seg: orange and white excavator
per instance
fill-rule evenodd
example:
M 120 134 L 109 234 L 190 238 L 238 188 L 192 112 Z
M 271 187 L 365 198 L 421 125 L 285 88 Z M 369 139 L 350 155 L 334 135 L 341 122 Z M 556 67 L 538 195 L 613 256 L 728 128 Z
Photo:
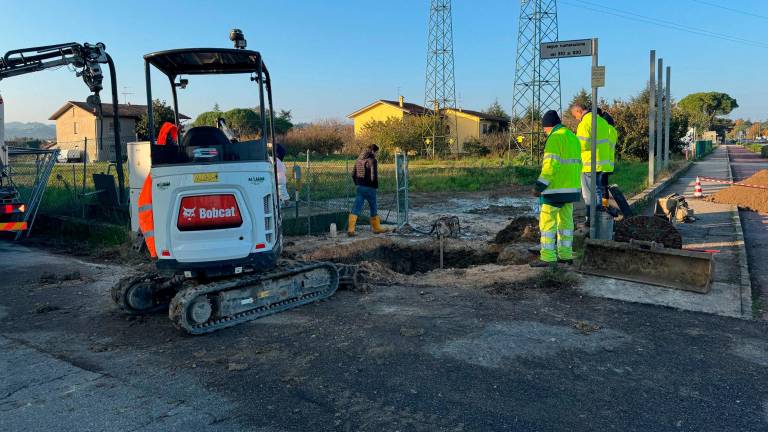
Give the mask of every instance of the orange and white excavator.
M 112 288 L 113 300 L 128 313 L 142 313 L 168 307 L 169 316 L 176 326 L 191 334 L 203 334 L 329 297 L 337 290 L 340 272 L 333 263 L 281 260 L 282 242 L 274 151 L 273 105 L 270 75 L 259 52 L 248 50 L 242 32 L 234 29 L 229 37 L 236 44 L 234 49 L 210 48 L 175 49 L 144 55 L 148 106 L 149 130 L 154 130 L 152 106 L 151 71 L 156 68 L 167 77 L 171 85 L 175 123 L 164 126 L 158 139 L 150 138 L 151 167 L 137 202 L 131 204 L 131 212 L 138 212 L 139 226 L 158 272 L 126 277 Z M 257 86 L 260 137 L 254 140 L 240 140 L 219 121 L 217 125 L 190 127 L 180 138 L 177 88 L 185 88 L 193 75 L 244 74 Z

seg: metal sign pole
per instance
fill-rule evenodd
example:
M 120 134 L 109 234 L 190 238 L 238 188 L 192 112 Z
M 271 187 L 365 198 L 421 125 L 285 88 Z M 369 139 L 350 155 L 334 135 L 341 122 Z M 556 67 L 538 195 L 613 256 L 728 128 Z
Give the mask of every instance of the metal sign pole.
M 592 86 L 591 142 L 591 175 L 590 179 L 591 189 L 591 199 L 589 204 L 591 217 L 590 232 L 590 238 L 595 239 L 597 238 L 599 219 L 597 213 L 598 204 L 597 203 L 598 198 L 597 189 L 597 171 L 596 173 L 597 161 L 596 153 L 597 147 L 597 127 L 598 105 L 598 88 L 593 81 Z M 597 38 L 592 38 L 592 69 L 597 68 L 598 64 L 598 42 Z
M 663 59 L 659 57 L 658 61 L 657 84 L 656 102 L 657 106 L 656 113 L 657 116 L 656 121 L 656 142 L 655 146 L 656 162 L 656 167 L 657 171 L 662 168 L 664 162 L 662 158 L 663 154 L 663 76 Z
M 670 149 L 670 134 L 671 112 L 671 101 L 670 80 L 671 70 L 670 66 L 666 66 L 666 90 L 665 113 L 664 136 L 664 166 L 665 168 L 669 165 Z
M 648 179 L 649 187 L 655 183 L 655 143 L 654 136 L 655 128 L 654 124 L 655 118 L 655 72 L 656 54 L 655 50 L 650 50 L 650 68 L 649 91 L 649 110 L 648 119 L 649 123 L 648 136 Z

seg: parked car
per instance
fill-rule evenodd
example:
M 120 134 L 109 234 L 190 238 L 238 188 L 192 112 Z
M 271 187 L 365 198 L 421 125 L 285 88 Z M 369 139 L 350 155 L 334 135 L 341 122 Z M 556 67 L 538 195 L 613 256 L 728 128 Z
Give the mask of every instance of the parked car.
M 82 162 L 83 158 L 82 150 L 77 149 L 65 149 L 60 152 L 57 159 L 57 163 L 67 163 Z

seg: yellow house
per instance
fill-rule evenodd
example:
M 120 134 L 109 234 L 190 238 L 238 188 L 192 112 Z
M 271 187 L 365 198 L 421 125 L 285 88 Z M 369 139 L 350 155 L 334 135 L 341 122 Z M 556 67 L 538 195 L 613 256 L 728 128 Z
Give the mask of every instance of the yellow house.
M 94 109 L 90 107 L 84 102 L 68 101 L 48 119 L 56 122 L 56 147 L 62 150 L 78 150 L 84 153 L 87 161 L 114 161 L 113 104 L 102 103 L 102 115 L 101 122 Z M 118 104 L 118 110 L 120 125 L 121 142 L 123 149 L 123 155 L 126 155 L 126 142 L 136 141 L 135 128 L 137 120 L 147 113 L 147 105 Z M 179 118 L 185 120 L 190 118 L 182 114 Z
M 465 142 L 474 139 L 479 139 L 483 135 L 507 130 L 509 123 L 508 119 L 487 114 L 478 111 L 448 108 L 440 111 L 447 129 L 445 133 L 455 137 L 458 145 L 451 146 L 452 151 L 463 152 Z M 364 126 L 372 121 L 385 121 L 390 118 L 401 119 L 409 115 L 433 115 L 433 111 L 417 104 L 407 103 L 401 95 L 399 101 L 383 100 L 378 100 L 348 115 L 354 122 L 354 133 L 356 137 L 360 135 Z
M 481 112 L 472 110 L 447 108 L 441 110 L 444 121 L 449 129 L 445 132 L 457 138 L 458 144 L 458 151 L 463 152 L 465 143 L 469 140 L 478 140 L 484 135 L 507 130 L 509 123 L 508 119 L 491 115 Z
M 346 116 L 354 121 L 354 133 L 356 137 L 359 136 L 364 126 L 371 121 L 385 121 L 390 118 L 402 119 L 405 115 L 431 115 L 432 111 L 416 104 L 405 102 L 403 96 L 400 96 L 398 101 L 384 100 L 378 100 Z

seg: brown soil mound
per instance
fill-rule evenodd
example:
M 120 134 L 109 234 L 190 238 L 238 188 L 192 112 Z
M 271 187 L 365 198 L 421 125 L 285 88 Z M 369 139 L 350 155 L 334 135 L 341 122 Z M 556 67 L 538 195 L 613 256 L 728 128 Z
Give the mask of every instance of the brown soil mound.
M 719 191 L 707 198 L 707 200 L 718 203 L 727 204 L 733 204 L 743 209 L 755 211 L 761 213 L 768 213 L 768 189 L 760 189 L 734 185 Z M 768 170 L 762 170 L 740 183 L 768 187 Z
M 539 222 L 536 218 L 528 216 L 523 216 L 514 219 L 503 229 L 497 233 L 492 243 L 503 244 L 522 241 L 527 242 L 539 242 L 540 233 L 538 227 Z

